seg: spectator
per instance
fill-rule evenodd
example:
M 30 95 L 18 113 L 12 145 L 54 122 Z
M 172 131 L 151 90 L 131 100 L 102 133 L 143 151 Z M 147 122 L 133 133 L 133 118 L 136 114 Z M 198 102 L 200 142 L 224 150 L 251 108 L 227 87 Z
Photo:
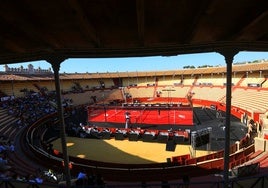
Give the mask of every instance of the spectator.
M 7 159 L 5 159 L 1 157 L 0 158 L 0 166 L 3 166 L 8 164 Z
M 88 176 L 88 185 L 90 186 L 94 186 L 96 183 L 96 178 L 94 174 L 92 174 Z
M 97 187 L 101 188 L 105 187 L 105 183 L 103 177 L 99 174 L 97 174 L 96 179 L 96 181 Z
M 190 179 L 188 175 L 183 175 L 182 180 L 183 178 L 184 187 L 187 188 L 188 188 L 190 183 Z
M 82 171 L 78 173 L 77 178 L 78 179 L 87 179 L 87 175 L 85 170 L 83 169 Z
M 13 143 L 9 142 L 8 145 L 8 147 L 9 151 L 14 152 L 15 151 L 15 147 Z
M 168 182 L 169 181 L 163 180 L 162 183 L 161 188 L 170 188 L 170 186 Z
M 78 173 L 77 178 L 76 185 L 78 186 L 87 185 L 88 183 L 88 177 L 86 171 L 83 169 L 82 171 Z
M 2 153 L 6 151 L 6 146 L 5 146 L 2 144 L 0 144 L 0 153 Z

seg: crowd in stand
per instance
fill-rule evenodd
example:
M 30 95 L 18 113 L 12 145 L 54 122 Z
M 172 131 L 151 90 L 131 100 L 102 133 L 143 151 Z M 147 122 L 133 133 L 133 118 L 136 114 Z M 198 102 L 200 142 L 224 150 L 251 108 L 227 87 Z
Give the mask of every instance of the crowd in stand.
M 36 121 L 40 118 L 48 114 L 52 113 L 56 111 L 55 99 L 55 95 L 42 95 L 39 93 L 31 93 L 24 97 L 17 98 L 4 101 L 1 103 L 1 107 L 8 110 L 8 114 L 13 116 L 19 119 L 17 122 L 18 127 L 19 126 L 30 125 Z
M 15 174 L 12 171 L 12 166 L 9 164 L 8 155 L 10 152 L 14 152 L 15 148 L 15 146 L 9 141 L 5 142 L 4 140 L 4 142 L 0 142 L 0 179 L 5 179 L 9 178 Z M 3 141 L 2 139 L 6 140 L 6 138 L 2 137 L 0 137 L 1 141 Z
M 36 121 L 40 118 L 46 115 L 51 113 L 56 112 L 55 97 L 54 95 L 43 95 L 40 93 L 28 93 L 25 97 L 15 98 L 10 98 L 0 103 L 2 108 L 7 110 L 8 115 L 13 116 L 17 119 L 16 125 L 19 127 L 22 127 L 30 125 Z M 14 171 L 13 167 L 9 164 L 8 157 L 8 153 L 16 151 L 12 141 L 6 136 L 8 135 L 4 135 L 0 137 L 0 179 L 9 179 L 21 181 L 31 183 L 35 183 L 39 184 L 42 183 L 42 179 L 38 175 L 34 174 L 34 175 L 31 174 L 26 177 L 21 177 Z
M 23 127 L 28 126 L 32 124 L 38 120 L 46 115 L 56 112 L 57 108 L 54 94 L 46 95 L 41 94 L 43 93 L 28 93 L 26 96 L 18 98 L 10 98 L 0 103 L 0 107 L 7 110 L 8 114 L 18 119 L 16 123 L 17 127 Z M 25 182 L 34 187 L 35 185 L 42 184 L 43 182 L 42 174 L 37 172 L 23 177 L 16 173 L 8 163 L 8 152 L 14 152 L 15 148 L 13 144 L 9 141 L 4 144 L 0 143 L 0 179 L 8 179 L 18 181 Z M 73 108 L 68 112 L 70 115 L 66 122 L 67 130 L 70 129 L 75 132 L 80 125 L 81 119 L 86 121 L 86 116 L 87 114 L 82 105 L 81 107 Z M 100 187 L 105 184 L 101 175 L 88 175 L 81 172 L 75 179 L 76 185 L 95 185 Z M 4 138 L 0 137 L 0 140 L 7 140 Z

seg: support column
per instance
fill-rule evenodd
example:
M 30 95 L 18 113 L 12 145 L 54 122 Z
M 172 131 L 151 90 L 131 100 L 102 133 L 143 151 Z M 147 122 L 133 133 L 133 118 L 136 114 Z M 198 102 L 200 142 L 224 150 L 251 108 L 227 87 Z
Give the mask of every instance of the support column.
M 71 187 L 71 178 L 69 164 L 69 160 L 66 143 L 65 124 L 64 118 L 64 114 L 62 105 L 62 101 L 60 85 L 59 73 L 60 65 L 65 59 L 56 57 L 54 58 L 49 59 L 51 60 L 47 60 L 52 66 L 54 72 L 55 86 L 56 91 L 57 109 L 60 126 L 60 134 L 62 149 L 63 156 L 64 162 L 64 167 L 66 178 L 66 187 L 69 188 Z
M 232 68 L 233 58 L 237 53 L 239 51 L 229 49 L 228 50 L 224 50 L 219 53 L 224 56 L 227 65 L 226 76 L 226 110 L 225 129 L 225 139 L 224 158 L 224 186 L 225 188 L 229 187 L 229 165 L 230 145 L 230 128 L 231 106 L 231 102 L 232 82 Z

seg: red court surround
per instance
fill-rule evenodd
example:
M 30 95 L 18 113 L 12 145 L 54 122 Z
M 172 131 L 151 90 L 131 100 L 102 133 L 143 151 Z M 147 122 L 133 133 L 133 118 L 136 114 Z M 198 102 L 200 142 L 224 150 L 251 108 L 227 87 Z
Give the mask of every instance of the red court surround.
M 147 124 L 168 125 L 193 125 L 193 112 L 192 108 L 188 107 L 169 107 L 171 108 L 163 107 L 139 107 L 135 108 L 121 107 L 109 107 L 109 108 L 101 106 L 97 107 L 88 107 L 88 121 L 92 123 L 97 122 L 123 123 L 126 122 L 125 115 L 127 111 L 130 115 L 130 123 L 139 124 Z

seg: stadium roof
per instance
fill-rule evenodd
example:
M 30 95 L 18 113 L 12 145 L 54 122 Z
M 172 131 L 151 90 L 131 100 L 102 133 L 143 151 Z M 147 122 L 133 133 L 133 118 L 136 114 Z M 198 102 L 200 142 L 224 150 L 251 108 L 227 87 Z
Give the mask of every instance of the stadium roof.
M 268 0 L 202 0 L 198 1 L 194 0 L 92 0 L 57 0 L 41 1 L 17 0 L 13 1 L 5 0 L 0 3 L 0 64 L 5 64 L 49 59 L 56 56 L 63 59 L 72 58 L 82 58 L 148 56 L 156 55 L 167 56 L 190 53 L 218 52 L 224 49 L 234 49 L 238 51 L 268 51 Z

